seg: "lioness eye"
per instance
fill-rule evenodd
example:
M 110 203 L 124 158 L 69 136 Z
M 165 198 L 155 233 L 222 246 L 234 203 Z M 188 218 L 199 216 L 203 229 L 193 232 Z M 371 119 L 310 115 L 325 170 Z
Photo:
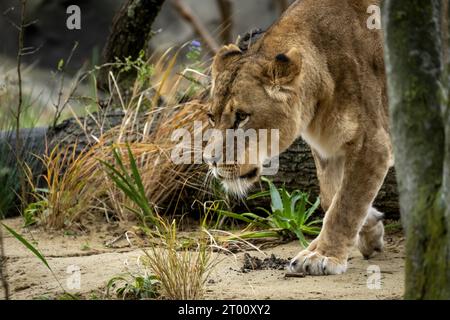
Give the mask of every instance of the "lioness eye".
M 248 121 L 250 116 L 249 114 L 244 112 L 238 111 L 237 113 L 236 111 L 235 121 L 235 125 L 234 123 L 235 128 L 241 127 L 245 125 Z
M 214 115 L 212 113 L 208 113 L 207 116 L 208 116 L 208 120 L 211 126 L 214 126 L 215 124 Z

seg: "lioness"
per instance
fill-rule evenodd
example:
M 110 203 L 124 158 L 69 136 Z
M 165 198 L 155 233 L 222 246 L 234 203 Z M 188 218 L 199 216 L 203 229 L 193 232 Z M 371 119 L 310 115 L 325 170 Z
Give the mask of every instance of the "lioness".
M 229 45 L 222 48 L 215 57 L 212 68 L 213 87 L 210 114 L 211 123 L 218 131 L 231 128 L 280 129 L 280 152 L 287 149 L 300 135 L 310 146 L 314 157 L 320 184 L 321 205 L 326 213 L 321 234 L 292 260 L 289 267 L 292 272 L 303 272 L 315 275 L 341 274 L 346 271 L 349 251 L 356 242 L 363 256 L 368 257 L 383 248 L 384 227 L 381 220 L 382 214 L 371 206 L 393 161 L 388 122 L 388 111 L 385 72 L 381 31 L 367 29 L 368 5 L 379 5 L 380 0 L 297 0 L 249 51 L 243 52 L 235 45 Z M 210 168 L 221 180 L 226 189 L 236 193 L 245 191 L 258 179 L 261 171 L 261 164 L 226 165 L 215 159 L 207 159 Z

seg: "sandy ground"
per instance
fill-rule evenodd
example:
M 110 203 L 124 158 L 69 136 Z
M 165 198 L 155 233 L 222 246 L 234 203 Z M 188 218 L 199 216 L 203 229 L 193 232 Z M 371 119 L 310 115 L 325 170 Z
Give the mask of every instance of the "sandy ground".
M 322 277 L 286 278 L 284 270 L 263 270 L 247 272 L 241 272 L 244 253 L 226 256 L 222 254 L 217 257 L 219 262 L 212 273 L 206 287 L 206 298 L 211 299 L 401 299 L 404 285 L 404 240 L 399 234 L 387 234 L 385 251 L 376 257 L 365 261 L 356 249 L 352 252 L 347 273 L 343 275 Z M 48 233 L 38 229 L 21 229 L 21 219 L 9 219 L 4 223 L 20 231 L 27 239 L 32 241 L 46 257 L 60 283 L 68 292 L 77 293 L 88 299 L 103 297 L 105 286 L 109 279 L 128 270 L 137 270 L 137 258 L 142 254 L 138 239 L 131 237 L 132 246 L 124 239 L 115 242 L 112 248 L 106 247 L 105 243 L 114 239 L 122 231 L 111 226 L 103 225 L 86 235 L 75 235 L 62 232 Z M 54 298 L 61 294 L 62 290 L 48 269 L 17 240 L 6 234 L 5 247 L 8 258 L 7 263 L 8 280 L 11 287 L 12 299 L 31 299 Z M 261 253 L 253 251 L 249 254 L 262 258 L 273 253 L 278 257 L 287 259 L 295 256 L 299 249 L 298 242 L 293 242 L 265 250 Z M 71 290 L 67 287 L 73 282 L 72 270 L 81 270 L 81 281 L 79 289 Z M 374 274 L 372 270 L 381 271 Z

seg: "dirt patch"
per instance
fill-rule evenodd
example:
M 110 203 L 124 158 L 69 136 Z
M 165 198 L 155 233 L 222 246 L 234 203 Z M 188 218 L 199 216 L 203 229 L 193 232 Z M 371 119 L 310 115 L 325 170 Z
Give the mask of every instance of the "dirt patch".
M 404 284 L 404 241 L 400 233 L 386 235 L 386 247 L 384 252 L 369 260 L 365 260 L 356 248 L 351 252 L 348 271 L 344 275 L 328 276 L 307 276 L 303 278 L 286 278 L 285 264 L 300 251 L 298 240 L 261 251 L 242 252 L 234 255 L 216 254 L 217 263 L 206 286 L 206 299 L 402 299 Z M 50 232 L 39 229 L 21 229 L 21 219 L 9 219 L 4 222 L 19 231 L 44 254 L 62 286 L 71 294 L 79 294 L 86 299 L 103 298 L 107 282 L 113 277 L 128 271 L 135 271 L 139 269 L 139 258 L 142 254 L 142 240 L 131 231 L 125 236 L 120 236 L 127 228 L 105 225 L 97 225 L 89 232 L 74 234 L 69 234 L 62 232 Z M 6 234 L 7 271 L 13 299 L 55 298 L 62 293 L 60 286 L 45 266 L 15 239 Z M 81 275 L 81 284 L 79 289 L 70 289 L 73 266 L 79 268 Z M 375 265 L 381 271 L 375 279 L 371 271 Z M 372 279 L 380 281 L 379 286 L 373 286 Z M 248 268 L 250 262 L 254 268 Z
M 285 270 L 290 260 L 291 259 L 287 259 L 279 258 L 272 254 L 268 257 L 263 259 L 257 258 L 259 257 L 252 256 L 248 253 L 244 253 L 244 261 L 243 266 L 241 270 L 243 272 L 248 272 L 258 270 Z

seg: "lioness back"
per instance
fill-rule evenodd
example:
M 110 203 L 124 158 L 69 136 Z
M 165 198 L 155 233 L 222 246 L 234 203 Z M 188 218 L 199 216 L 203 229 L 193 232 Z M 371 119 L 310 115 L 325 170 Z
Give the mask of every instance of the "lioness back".
M 367 8 L 372 5 L 380 5 L 381 0 L 298 0 L 291 7 L 267 32 L 265 37 L 252 49 L 262 53 L 267 56 L 273 56 L 292 47 L 304 48 L 312 45 L 317 55 L 322 56 L 328 72 L 332 79 L 334 104 L 334 109 L 348 102 L 353 102 L 356 98 L 362 102 L 358 107 L 365 108 L 364 113 L 369 117 L 376 121 L 387 130 L 389 128 L 387 119 L 388 115 L 385 68 L 383 56 L 382 31 L 375 29 L 369 29 L 367 25 L 370 15 Z M 375 103 L 371 105 L 363 104 L 364 96 L 370 96 Z

